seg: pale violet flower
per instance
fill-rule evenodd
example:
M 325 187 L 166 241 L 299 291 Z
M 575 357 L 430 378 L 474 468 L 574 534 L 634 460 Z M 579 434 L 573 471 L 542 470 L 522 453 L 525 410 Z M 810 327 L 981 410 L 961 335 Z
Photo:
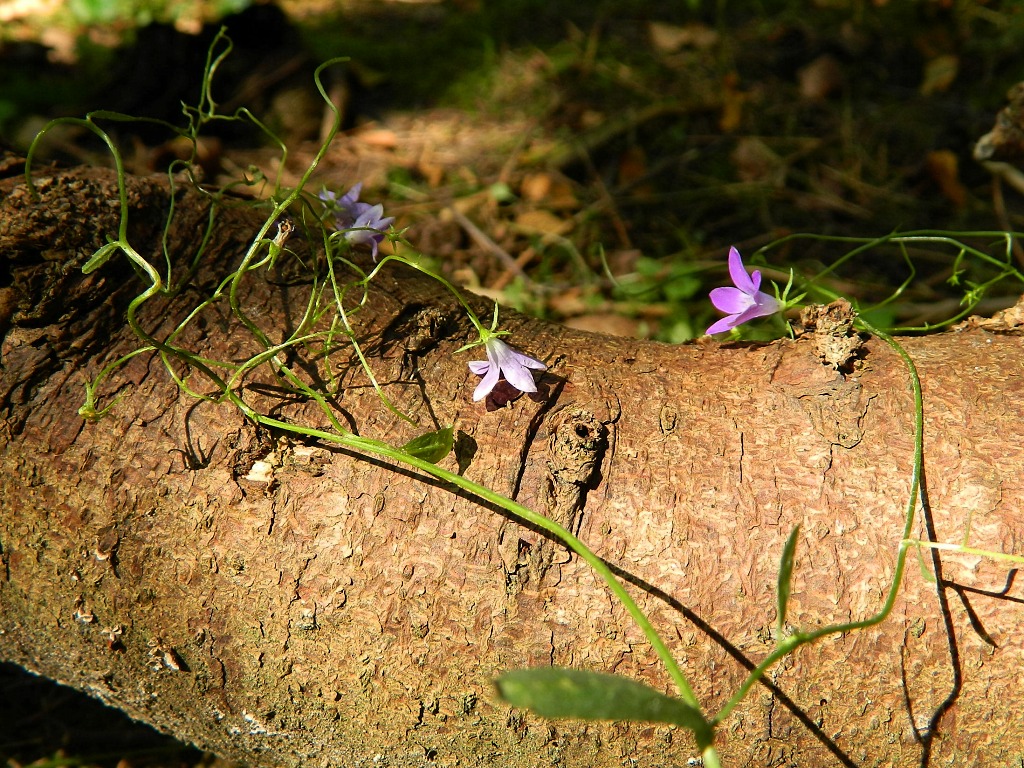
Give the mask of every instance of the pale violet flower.
M 369 206 L 359 214 L 349 229 L 345 233 L 344 237 L 351 244 L 367 243 L 371 245 L 373 261 L 377 260 L 379 243 L 384 239 L 384 231 L 388 229 L 394 221 L 393 217 L 383 217 L 383 207 L 380 203 L 373 206 Z
M 494 388 L 502 376 L 511 385 L 522 392 L 535 393 L 537 389 L 531 370 L 546 370 L 547 366 L 542 362 L 514 350 L 496 335 L 492 335 L 485 340 L 484 345 L 487 356 L 487 361 L 470 361 L 468 365 L 472 373 L 483 377 L 475 389 L 473 397 L 474 401 L 478 401 L 486 397 Z
M 712 303 L 718 310 L 729 315 L 711 325 L 705 333 L 710 335 L 730 330 L 752 319 L 773 314 L 783 309 L 784 304 L 774 297 L 759 290 L 762 276 L 757 269 L 748 275 L 737 248 L 730 248 L 728 261 L 730 275 L 735 287 L 721 287 L 712 290 L 709 295 Z
M 394 217 L 384 217 L 382 204 L 373 205 L 359 200 L 363 182 L 357 182 L 340 199 L 335 192 L 324 189 L 318 196 L 334 217 L 335 230 L 344 232 L 344 239 L 352 245 L 367 243 L 371 246 L 373 259 L 377 260 L 379 243 L 384 239 L 384 234 L 394 221 Z
M 334 215 L 336 229 L 341 230 L 350 227 L 362 211 L 372 206 L 366 203 L 359 202 L 359 195 L 363 186 L 361 181 L 354 185 L 340 198 L 332 191 L 325 189 L 319 194 L 320 198 Z

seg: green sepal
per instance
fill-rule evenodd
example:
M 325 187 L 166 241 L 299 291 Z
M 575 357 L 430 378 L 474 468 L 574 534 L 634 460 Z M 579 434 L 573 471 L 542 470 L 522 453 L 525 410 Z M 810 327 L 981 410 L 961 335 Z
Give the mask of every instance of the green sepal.
M 452 451 L 454 444 L 453 427 L 447 427 L 436 431 L 423 434 L 406 443 L 402 448 L 404 452 L 422 460 L 435 464 L 441 460 Z

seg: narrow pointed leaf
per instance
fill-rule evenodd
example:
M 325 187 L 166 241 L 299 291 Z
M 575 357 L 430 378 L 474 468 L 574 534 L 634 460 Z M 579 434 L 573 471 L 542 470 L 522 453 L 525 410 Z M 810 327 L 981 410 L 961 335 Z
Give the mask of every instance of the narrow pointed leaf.
M 499 695 L 506 702 L 514 706 L 528 709 L 544 717 L 669 723 L 682 726 L 695 732 L 700 743 L 710 743 L 712 729 L 699 711 L 681 700 L 667 696 L 648 686 L 625 677 L 568 668 L 539 668 L 512 671 L 502 675 L 496 682 Z
M 923 554 L 922 548 L 918 546 L 915 547 L 921 576 L 924 581 L 932 584 L 936 583 L 936 577 L 928 566 Z
M 791 589 L 791 584 L 797 543 L 800 526 L 796 525 L 792 531 L 785 544 L 780 563 L 777 588 L 777 623 L 778 631 L 777 636 L 781 638 L 785 623 Z
M 96 251 L 87 261 L 82 267 L 83 274 L 89 274 L 102 266 L 111 258 L 119 247 L 118 243 L 108 243 Z
M 435 464 L 441 460 L 450 453 L 454 445 L 453 428 L 448 427 L 437 431 L 427 433 L 411 440 L 402 447 L 403 451 L 423 460 Z

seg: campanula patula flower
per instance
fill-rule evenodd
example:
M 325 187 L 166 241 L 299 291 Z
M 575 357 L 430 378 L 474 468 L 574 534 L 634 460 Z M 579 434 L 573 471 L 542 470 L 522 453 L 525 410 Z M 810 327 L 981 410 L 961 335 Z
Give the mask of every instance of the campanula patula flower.
M 760 290 L 761 274 L 757 269 L 748 275 L 737 248 L 730 248 L 728 263 L 730 275 L 735 287 L 721 287 L 713 289 L 710 293 L 711 302 L 719 311 L 727 313 L 727 317 L 722 318 L 710 326 L 706 331 L 708 335 L 729 331 L 752 319 L 773 314 L 783 309 L 785 305 L 776 298 Z

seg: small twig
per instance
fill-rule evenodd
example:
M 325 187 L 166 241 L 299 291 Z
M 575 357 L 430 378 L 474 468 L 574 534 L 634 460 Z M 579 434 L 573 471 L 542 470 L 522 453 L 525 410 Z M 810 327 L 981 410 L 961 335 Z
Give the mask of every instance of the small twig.
M 595 165 L 589 152 L 583 150 L 582 155 L 585 164 L 592 178 L 596 182 L 600 202 L 611 218 L 611 222 L 622 247 L 626 249 L 632 249 L 633 247 L 627 228 L 621 216 L 617 205 L 608 188 Z
M 1002 186 L 1002 181 L 1004 180 L 1024 195 L 1024 175 L 1014 167 L 1006 163 L 984 162 L 983 164 L 993 177 L 992 186 L 993 207 L 1002 228 L 1008 232 L 1013 232 L 1006 209 Z M 1015 259 L 1024 268 L 1024 249 L 1015 237 L 1011 245 Z
M 535 285 L 531 278 L 525 274 L 519 262 L 478 227 L 467 217 L 453 206 L 449 206 L 447 210 L 458 224 L 462 227 L 475 243 L 497 257 L 504 267 L 522 279 L 527 287 L 534 289 Z

